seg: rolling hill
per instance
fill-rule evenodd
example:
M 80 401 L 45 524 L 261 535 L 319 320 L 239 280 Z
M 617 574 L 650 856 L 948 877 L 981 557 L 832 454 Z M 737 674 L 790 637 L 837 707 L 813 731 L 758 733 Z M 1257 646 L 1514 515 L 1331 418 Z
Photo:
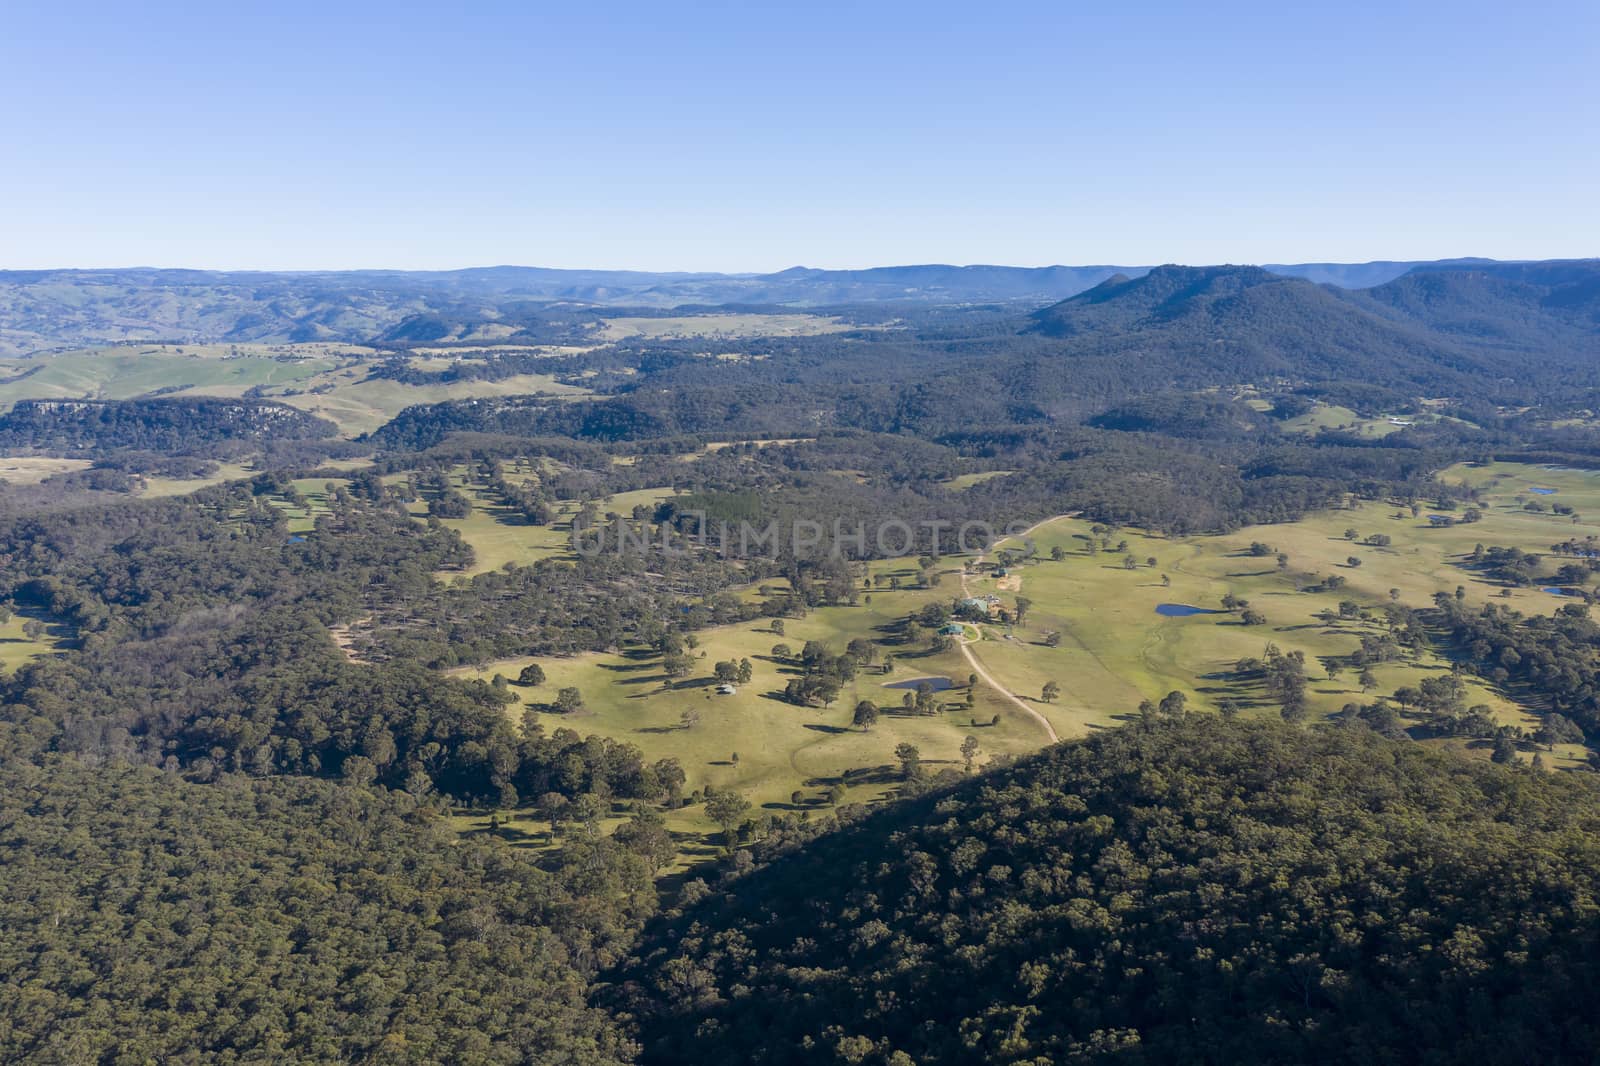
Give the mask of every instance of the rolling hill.
M 1032 314 L 1028 331 L 1060 342 L 1055 351 L 1064 357 L 1134 359 L 1157 381 L 1167 378 L 1182 386 L 1281 378 L 1361 380 L 1442 392 L 1454 391 L 1464 375 L 1493 378 L 1523 375 L 1541 363 L 1580 368 L 1600 335 L 1577 314 L 1548 304 L 1553 289 L 1471 270 L 1415 272 L 1371 290 L 1351 292 L 1246 266 L 1203 267 L 1161 266 L 1138 278 L 1116 276 L 1085 292 Z
M 1596 977 L 1594 879 L 1600 872 L 1600 796 L 1582 780 L 1514 772 L 1352 729 L 1311 731 L 1193 717 L 1106 732 L 809 839 L 768 846 L 766 866 L 726 883 L 650 931 L 632 966 L 617 975 L 615 1000 L 641 1020 L 646 1062 L 765 1063 L 1352 1063 L 1593 1061 L 1600 1039 L 1584 996 Z

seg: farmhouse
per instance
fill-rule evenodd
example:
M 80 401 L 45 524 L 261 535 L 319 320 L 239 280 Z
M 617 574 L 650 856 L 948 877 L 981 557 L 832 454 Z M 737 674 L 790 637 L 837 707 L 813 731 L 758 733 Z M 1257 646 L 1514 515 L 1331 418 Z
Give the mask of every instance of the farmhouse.
M 967 617 L 983 619 L 996 617 L 1000 611 L 1001 601 L 997 596 L 989 595 L 984 597 L 969 597 L 959 600 L 956 605 L 957 613 Z

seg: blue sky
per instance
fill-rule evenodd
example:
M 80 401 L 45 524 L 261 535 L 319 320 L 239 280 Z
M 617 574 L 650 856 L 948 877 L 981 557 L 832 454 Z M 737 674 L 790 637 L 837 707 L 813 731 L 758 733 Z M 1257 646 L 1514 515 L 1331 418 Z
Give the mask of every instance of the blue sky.
M 1600 255 L 1600 4 L 933 3 L 471 4 L 454 13 L 444 5 L 18 3 L 0 13 L 0 268 L 148 265 L 223 268 L 447 268 L 498 263 L 734 271 L 920 262 L 1089 263 L 1348 261 L 1469 255 L 1538 258 Z

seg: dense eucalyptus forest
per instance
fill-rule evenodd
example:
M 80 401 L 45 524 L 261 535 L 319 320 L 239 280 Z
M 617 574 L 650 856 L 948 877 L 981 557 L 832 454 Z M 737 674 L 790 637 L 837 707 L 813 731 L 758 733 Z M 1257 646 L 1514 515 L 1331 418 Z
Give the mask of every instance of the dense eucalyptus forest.
M 40 646 L 0 673 L 0 1060 L 48 1062 L 1218 1062 L 1590 1061 L 1600 1049 L 1582 994 L 1594 980 L 1600 777 L 1580 767 L 1542 774 L 1516 763 L 1517 744 L 1600 743 L 1600 631 L 1590 617 L 1593 544 L 1573 537 L 1536 556 L 1483 544 L 1462 569 L 1515 589 L 1552 582 L 1581 592 L 1541 615 L 1449 596 L 1371 606 L 1373 662 L 1407 644 L 1543 718 L 1539 735 L 1515 736 L 1480 714 L 1463 733 L 1495 741 L 1495 761 L 1424 744 L 1479 712 L 1439 679 L 1414 699 L 1434 717 L 1405 719 L 1379 694 L 1326 721 L 1263 708 L 1186 709 L 1183 697 L 1102 709 L 1125 724 L 979 769 L 977 712 L 964 768 L 922 766 L 915 745 L 872 773 L 895 783 L 892 803 L 753 806 L 735 792 L 696 788 L 646 728 L 625 739 L 586 730 L 582 691 L 490 664 L 610 654 L 661 662 L 667 691 L 693 671 L 745 685 L 752 663 L 697 661 L 697 643 L 716 628 L 759 627 L 798 707 L 832 702 L 842 680 L 948 642 L 967 571 L 929 531 L 977 522 L 999 531 L 1070 513 L 1114 545 L 1121 529 L 1175 539 L 1290 523 L 1337 508 L 1466 522 L 1484 506 L 1479 485 L 1437 476 L 1453 464 L 1600 467 L 1600 265 L 1579 262 L 1426 267 L 1353 291 L 1254 268 L 1165 268 L 1109 276 L 1056 304 L 991 278 L 992 300 L 826 306 L 828 332 L 603 337 L 591 306 L 507 300 L 520 343 L 497 351 L 462 325 L 483 308 L 417 290 L 393 300 L 338 290 L 362 315 L 360 386 L 417 390 L 419 400 L 369 433 L 342 433 L 301 394 L 19 400 L 0 419 L 0 448 L 45 472 L 0 488 L 0 601 Z M 783 624 L 886 593 L 869 564 L 905 556 L 906 581 L 949 600 L 842 647 L 784 642 Z M 487 566 L 461 523 L 491 509 L 499 528 L 550 537 L 548 553 Z M 892 554 L 867 537 L 840 553 L 790 536 L 802 524 L 876 528 L 895 521 L 916 537 Z M 722 831 L 691 863 L 670 817 L 697 804 Z M 740 551 L 702 537 L 718 521 L 778 529 L 771 551 Z M 537 373 L 570 391 L 433 397 L 425 390 L 501 383 Z M 643 533 L 631 551 L 576 551 L 625 521 Z M 501 832 L 498 811 L 538 810 L 545 840 Z M 1107 566 L 1159 573 L 1158 560 L 1111 547 Z M 907 718 L 940 706 L 932 693 L 907 691 Z M 863 736 L 891 709 L 868 705 L 851 722 Z M 462 811 L 495 817 L 490 832 L 460 832 Z M 1294 672 L 1305 663 L 1268 654 L 1256 672 Z

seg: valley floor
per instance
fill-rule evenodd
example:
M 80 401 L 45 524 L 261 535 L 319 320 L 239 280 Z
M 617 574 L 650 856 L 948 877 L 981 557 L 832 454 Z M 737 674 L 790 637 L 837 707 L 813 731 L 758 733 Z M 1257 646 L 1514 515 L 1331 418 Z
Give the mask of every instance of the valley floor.
M 860 604 L 817 609 L 773 632 L 765 620 L 698 633 L 697 666 L 691 678 L 669 684 L 656 655 L 643 649 L 538 661 L 549 677 L 539 689 L 520 689 L 511 711 L 520 722 L 525 705 L 543 706 L 564 686 L 580 688 L 586 706 L 576 714 L 539 713 L 547 731 L 564 728 L 631 741 L 652 758 L 676 757 L 689 775 L 686 789 L 735 789 L 769 812 L 826 811 L 828 787 L 841 786 L 843 803 L 880 802 L 898 788 L 894 751 L 901 742 L 915 744 L 931 769 L 962 767 L 962 741 L 978 740 L 978 764 L 1119 724 L 1136 714 L 1140 701 L 1183 691 L 1190 706 L 1210 711 L 1230 699 L 1247 715 L 1278 716 L 1278 705 L 1236 665 L 1271 645 L 1305 654 L 1313 720 L 1451 671 L 1451 662 L 1429 649 L 1372 667 L 1374 686 L 1365 691 L 1347 660 L 1364 635 L 1384 634 L 1386 604 L 1428 607 L 1439 592 L 1546 615 L 1570 600 L 1536 588 L 1506 588 L 1470 566 L 1476 543 L 1547 552 L 1553 543 L 1600 532 L 1584 515 L 1600 516 L 1600 474 L 1508 465 L 1446 470 L 1446 480 L 1470 480 L 1486 491 L 1479 521 L 1440 526 L 1422 510 L 1367 504 L 1224 535 L 1170 538 L 1129 529 L 1108 531 L 1071 516 L 1048 520 L 1018 539 L 996 545 L 988 559 L 953 556 L 941 560 L 937 587 L 916 588 L 914 560 L 873 562 Z M 773 655 L 774 645 L 823 641 L 839 652 L 852 637 L 866 637 L 898 664 L 891 675 L 866 666 L 829 707 L 806 709 L 782 700 L 783 685 L 801 669 Z M 932 603 L 948 605 L 963 596 L 994 597 L 1010 613 L 1020 596 L 1029 601 L 1023 624 L 973 623 L 944 651 L 900 646 L 900 623 Z M 868 732 L 851 726 L 853 708 L 863 698 L 894 711 L 906 689 L 889 687 L 923 678 L 950 680 L 940 711 L 932 716 L 888 713 Z M 1498 721 L 1532 731 L 1541 712 L 1467 673 L 1468 705 L 1486 705 Z M 671 815 L 687 863 L 714 853 L 712 827 L 698 805 Z M 754 681 L 724 696 L 710 677 L 712 663 L 743 658 L 754 665 Z M 461 533 L 498 563 L 509 545 L 477 514 L 459 524 Z M 1582 745 L 1558 745 L 1542 754 L 1551 768 L 1577 767 L 1589 757 Z M 469 676 L 514 678 L 531 659 L 511 659 L 460 671 Z M 537 845 L 544 830 L 531 811 L 511 812 L 508 830 Z M 1264 619 L 1249 625 L 1222 604 L 1226 595 L 1247 601 Z M 1528 500 L 1564 501 L 1578 516 L 1525 510 Z M 1028 556 L 999 576 L 992 567 L 1001 549 Z M 1487 741 L 1428 740 L 1487 753 Z M 1162 615 L 1160 605 L 1200 608 L 1202 613 Z M 461 819 L 462 828 L 483 828 L 485 814 Z M 965 705 L 968 679 L 976 674 L 972 708 Z M 1340 617 L 1340 605 L 1354 603 L 1360 615 Z M 1059 697 L 1042 698 L 1048 682 L 1059 685 Z

